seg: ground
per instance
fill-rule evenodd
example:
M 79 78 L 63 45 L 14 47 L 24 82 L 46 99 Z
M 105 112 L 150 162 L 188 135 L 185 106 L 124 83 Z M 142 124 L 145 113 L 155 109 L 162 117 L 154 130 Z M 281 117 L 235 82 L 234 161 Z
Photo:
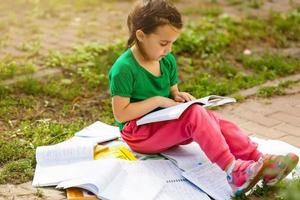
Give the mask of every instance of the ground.
M 0 60 L 13 60 L 19 63 L 32 63 L 34 67 L 19 65 L 16 73 L 12 76 L 0 76 L 0 83 L 4 85 L 10 85 L 17 82 L 19 78 L 28 73 L 41 79 L 47 75 L 64 73 L 63 81 L 68 83 L 69 69 L 62 70 L 56 66 L 45 66 L 45 60 L 50 52 L 58 52 L 68 53 L 74 51 L 74 46 L 94 42 L 102 44 L 111 44 L 121 40 L 126 40 L 127 36 L 126 17 L 134 1 L 123 1 L 79 0 L 75 2 L 68 0 L 61 1 L 17 0 L 12 2 L 6 0 L 0 2 Z M 285 96 L 266 98 L 254 96 L 249 98 L 244 101 L 217 111 L 226 117 L 238 123 L 247 134 L 264 138 L 279 139 L 300 147 L 300 115 L 300 89 L 299 82 L 300 78 L 296 78 L 293 86 Z M 100 93 L 92 92 L 87 92 L 74 98 L 66 96 L 64 100 L 57 98 L 52 99 L 45 95 L 32 97 L 22 93 L 22 89 L 12 93 L 11 99 L 23 101 L 24 105 L 13 111 L 1 109 L 0 130 L 8 141 L 19 136 L 14 134 L 7 138 L 6 134 L 11 132 L 16 133 L 23 120 L 36 120 L 56 118 L 59 122 L 70 123 L 81 117 L 91 122 L 104 116 L 100 113 L 90 111 L 109 105 L 106 100 L 108 96 L 107 91 L 102 89 Z M 174 3 L 184 15 L 185 24 L 201 19 L 203 15 L 215 15 L 220 12 L 220 7 L 225 15 L 232 16 L 237 24 L 246 16 L 255 16 L 261 18 L 268 18 L 270 11 L 288 13 L 291 9 L 299 7 L 300 0 L 274 0 L 264 1 L 260 0 L 243 2 L 238 0 L 208 0 L 204 1 L 178 0 Z M 0 185 L 0 199 L 65 199 L 64 192 L 53 190 L 37 190 L 30 186 L 30 181 L 20 185 L 14 184 L 8 184 Z M 252 53 L 262 54 L 267 47 L 270 52 L 275 52 L 293 58 L 299 58 L 300 52 L 299 41 L 295 40 L 287 46 L 276 47 L 277 43 L 272 37 L 261 40 L 252 40 L 239 46 L 233 46 L 230 53 L 250 48 Z M 181 69 L 186 72 L 185 76 L 196 76 L 187 69 Z M 227 59 L 236 64 L 236 59 L 228 55 Z M 181 63 L 189 63 L 189 59 L 182 59 Z M 65 108 L 69 112 L 62 112 Z M 23 72 L 19 67 L 24 67 Z M 31 100 L 34 105 L 29 104 Z

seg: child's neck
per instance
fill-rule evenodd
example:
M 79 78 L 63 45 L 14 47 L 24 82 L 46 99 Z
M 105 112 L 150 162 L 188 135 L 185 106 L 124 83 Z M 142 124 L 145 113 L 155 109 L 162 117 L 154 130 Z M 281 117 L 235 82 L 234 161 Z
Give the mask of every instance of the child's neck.
M 132 46 L 131 49 L 131 50 L 133 53 L 138 62 L 144 64 L 150 64 L 150 65 L 158 62 L 157 60 L 153 60 L 148 58 L 141 50 L 140 47 L 139 48 L 136 44 Z
M 159 61 L 155 60 L 147 59 L 143 54 L 138 47 L 134 45 L 131 49 L 132 52 L 134 57 L 139 64 L 140 66 L 144 68 L 155 76 L 160 76 L 161 74 L 160 66 Z

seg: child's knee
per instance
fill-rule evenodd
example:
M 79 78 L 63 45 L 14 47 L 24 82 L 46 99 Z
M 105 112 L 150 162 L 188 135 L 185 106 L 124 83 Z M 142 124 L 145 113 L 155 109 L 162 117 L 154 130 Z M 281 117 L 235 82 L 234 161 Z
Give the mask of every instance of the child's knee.
M 207 110 L 205 108 L 198 104 L 194 104 L 192 105 L 188 108 L 189 112 L 199 112 L 197 113 L 201 112 L 199 113 L 207 112 Z

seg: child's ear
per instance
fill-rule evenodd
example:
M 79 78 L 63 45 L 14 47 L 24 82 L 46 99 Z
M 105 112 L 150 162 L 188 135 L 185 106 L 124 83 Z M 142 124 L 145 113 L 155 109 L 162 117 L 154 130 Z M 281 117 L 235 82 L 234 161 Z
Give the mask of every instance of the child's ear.
M 143 41 L 145 37 L 145 33 L 141 30 L 140 29 L 136 31 L 136 37 L 139 42 L 143 42 Z

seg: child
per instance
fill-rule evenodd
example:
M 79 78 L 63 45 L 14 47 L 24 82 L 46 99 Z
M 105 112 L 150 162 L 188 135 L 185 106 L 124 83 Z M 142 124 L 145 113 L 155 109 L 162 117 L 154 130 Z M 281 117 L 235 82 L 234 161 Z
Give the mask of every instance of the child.
M 263 155 L 257 149 L 257 145 L 250 140 L 235 124 L 224 119 L 212 112 L 205 109 L 199 105 L 192 105 L 176 120 L 158 122 L 137 126 L 135 120 L 156 109 L 170 107 L 186 101 L 195 99 L 191 94 L 179 91 L 177 85 L 177 67 L 175 59 L 171 52 L 172 45 L 179 36 L 183 24 L 180 13 L 166 0 L 147 0 L 138 3 L 128 17 L 127 23 L 130 33 L 130 37 L 128 41 L 128 48 L 117 60 L 113 65 L 109 73 L 110 89 L 113 113 L 121 132 L 122 137 L 133 150 L 142 153 L 158 153 L 177 145 L 187 144 L 193 141 L 197 142 L 210 160 L 218 164 L 228 175 L 228 180 L 236 196 L 244 193 L 256 184 L 262 177 L 266 184 L 273 185 L 286 176 L 297 165 L 298 157 L 292 153 L 285 156 Z

